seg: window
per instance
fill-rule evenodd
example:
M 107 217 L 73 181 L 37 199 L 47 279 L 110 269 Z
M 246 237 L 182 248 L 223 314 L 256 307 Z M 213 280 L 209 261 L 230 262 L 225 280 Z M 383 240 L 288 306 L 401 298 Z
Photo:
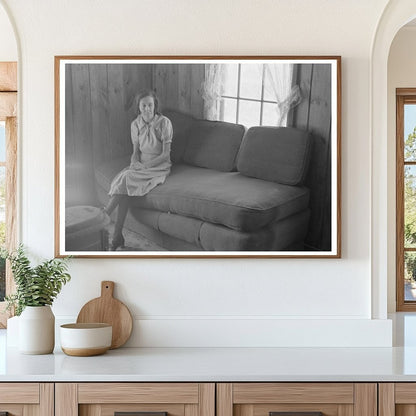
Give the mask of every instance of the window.
M 0 246 L 5 247 L 10 250 L 16 246 L 16 179 L 17 157 L 17 121 L 16 117 L 17 99 L 17 64 L 14 62 L 0 62 Z M 4 299 L 4 295 L 13 291 L 13 281 L 10 269 L 0 259 L 0 327 L 4 327 L 6 323 L 7 315 L 4 311 L 5 306 Z
M 230 64 L 224 65 L 223 83 L 220 104 L 220 120 L 241 124 L 247 127 L 258 126 L 276 126 L 281 125 L 285 126 L 287 122 L 287 112 L 277 103 L 289 102 L 292 90 L 293 65 L 287 64 L 257 64 L 246 63 L 242 64 Z
M 416 310 L 416 89 L 397 89 L 396 94 L 397 109 L 396 132 L 397 141 L 396 148 L 397 165 L 396 178 L 397 187 L 396 206 L 397 215 L 396 232 L 397 236 L 396 243 L 397 297 L 397 311 L 407 311 Z

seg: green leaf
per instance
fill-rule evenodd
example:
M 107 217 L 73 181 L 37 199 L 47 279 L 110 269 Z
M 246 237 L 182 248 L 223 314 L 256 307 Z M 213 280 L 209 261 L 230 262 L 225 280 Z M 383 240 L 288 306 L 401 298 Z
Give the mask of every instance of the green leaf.
M 22 244 L 17 249 L 11 252 L 4 249 L 0 249 L 0 258 L 9 260 L 11 268 L 16 285 L 16 293 L 6 297 L 7 309 L 14 309 L 16 315 L 20 315 L 25 306 L 38 306 L 51 305 L 65 284 L 70 281 L 71 277 L 68 271 L 68 264 L 70 257 L 46 260 L 42 263 L 32 267 Z

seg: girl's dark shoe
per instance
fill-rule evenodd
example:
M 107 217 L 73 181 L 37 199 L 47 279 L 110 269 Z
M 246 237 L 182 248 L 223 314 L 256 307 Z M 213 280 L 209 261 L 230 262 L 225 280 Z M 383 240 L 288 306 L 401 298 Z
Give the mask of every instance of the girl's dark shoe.
M 121 234 L 118 235 L 113 237 L 110 247 L 110 251 L 115 251 L 120 247 L 124 247 L 125 242 L 124 238 L 125 237 Z

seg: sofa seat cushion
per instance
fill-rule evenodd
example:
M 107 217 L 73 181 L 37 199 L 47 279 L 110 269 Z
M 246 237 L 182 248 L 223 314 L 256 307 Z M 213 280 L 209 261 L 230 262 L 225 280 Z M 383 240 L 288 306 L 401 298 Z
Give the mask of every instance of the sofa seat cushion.
M 171 172 L 164 184 L 159 185 L 144 197 L 133 198 L 132 202 L 133 206 L 178 214 L 222 225 L 237 230 L 249 231 L 256 230 L 272 222 L 290 216 L 307 208 L 309 203 L 309 190 L 304 187 L 294 187 L 248 177 L 236 172 L 223 172 L 190 166 L 183 164 L 173 165 Z M 113 177 L 128 164 L 128 158 L 121 158 L 105 164 L 96 170 L 96 180 L 101 187 L 108 191 Z
M 247 132 L 244 137 L 239 154 L 237 164 L 237 170 L 244 175 L 288 185 L 299 185 L 304 181 L 309 164 L 311 144 L 310 134 L 306 131 L 289 127 L 252 127 Z
M 178 214 L 222 225 L 237 230 L 249 231 L 258 229 L 272 222 L 294 214 L 307 208 L 309 201 L 309 191 L 302 187 L 292 187 L 247 177 L 235 172 L 224 173 L 213 170 L 193 167 L 185 165 L 175 165 L 164 184 L 158 186 L 145 196 L 141 198 L 136 198 L 132 201 L 133 206 Z

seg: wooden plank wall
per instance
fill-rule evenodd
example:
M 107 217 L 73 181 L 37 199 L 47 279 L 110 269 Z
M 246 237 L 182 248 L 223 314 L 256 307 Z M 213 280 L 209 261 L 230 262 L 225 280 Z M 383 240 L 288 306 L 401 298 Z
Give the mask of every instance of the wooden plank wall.
M 95 204 L 94 181 L 94 167 L 104 162 L 112 160 L 131 153 L 132 149 L 130 134 L 130 123 L 136 116 L 134 105 L 134 98 L 138 92 L 152 87 L 152 64 L 141 65 L 140 70 L 137 65 L 121 64 L 74 64 L 67 67 L 65 91 L 66 105 L 65 143 L 66 161 L 66 173 L 67 205 L 88 204 Z
M 297 76 L 295 76 L 296 83 L 300 86 L 303 100 L 293 111 L 293 126 L 307 130 L 312 133 L 313 145 L 309 172 L 306 182 L 311 191 L 311 198 L 310 202 L 311 212 L 310 224 L 306 242 L 310 249 L 325 250 L 331 250 L 331 69 L 329 64 L 303 64 L 297 66 Z
M 189 64 L 167 65 L 156 64 L 153 74 L 153 84 L 161 103 L 163 112 L 163 108 L 177 110 L 191 115 L 197 118 L 203 118 L 202 84 L 204 80 L 205 73 L 203 64 Z

